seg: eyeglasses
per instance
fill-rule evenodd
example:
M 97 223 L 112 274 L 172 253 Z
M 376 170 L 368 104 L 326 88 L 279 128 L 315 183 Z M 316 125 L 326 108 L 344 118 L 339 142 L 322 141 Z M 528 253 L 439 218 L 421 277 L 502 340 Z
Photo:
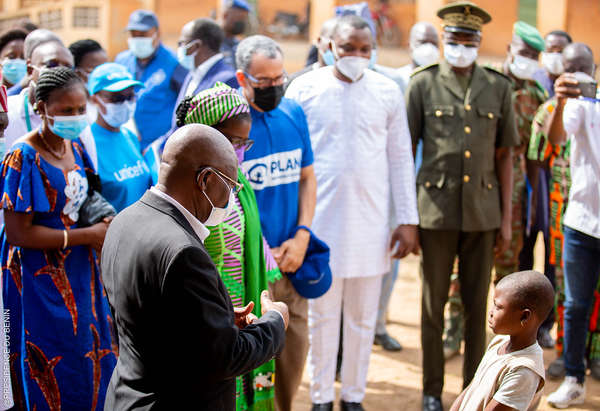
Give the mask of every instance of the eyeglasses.
M 244 148 L 244 151 L 248 151 L 253 145 L 254 141 L 250 139 L 243 139 L 239 137 L 226 136 L 230 142 L 235 149 L 239 149 Z
M 38 66 L 31 64 L 31 66 L 39 71 L 40 71 L 45 68 L 48 69 L 59 67 L 64 67 L 73 69 L 73 66 L 64 63 L 53 59 L 54 60 L 50 60 L 43 62 L 42 62 L 40 66 Z
M 208 166 L 200 166 L 197 171 L 197 180 L 200 172 L 205 169 L 208 169 L 214 173 L 222 180 L 224 184 L 228 186 L 232 193 L 237 195 L 243 188 L 243 184 L 233 180 L 215 168 Z
M 282 85 L 288 81 L 288 76 L 284 69 L 283 74 L 277 77 L 273 78 L 256 78 L 244 71 L 244 74 L 250 81 L 256 84 L 258 88 L 265 88 L 278 85 Z
M 135 100 L 135 94 L 124 94 L 110 93 L 110 95 L 102 95 L 103 99 L 107 100 L 107 102 L 118 104 L 123 102 L 130 101 L 130 102 Z

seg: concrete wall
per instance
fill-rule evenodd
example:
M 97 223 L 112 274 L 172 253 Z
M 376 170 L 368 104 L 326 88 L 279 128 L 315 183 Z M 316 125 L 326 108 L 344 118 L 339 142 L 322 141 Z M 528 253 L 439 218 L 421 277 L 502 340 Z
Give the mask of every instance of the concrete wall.
M 408 35 L 411 27 L 415 21 L 415 11 L 418 0 L 413 0 L 393 1 L 390 2 L 390 15 L 397 24 L 400 31 L 400 45 L 405 46 L 408 44 Z M 359 3 L 366 0 L 313 0 L 311 11 L 311 20 L 309 30 L 309 37 L 311 41 L 318 37 L 321 26 L 325 21 L 334 16 L 334 10 L 335 6 Z M 378 0 L 367 0 L 370 6 L 371 11 L 375 10 Z
M 600 61 L 600 2 L 595 0 L 568 0 L 568 7 L 565 18 L 566 22 L 565 30 L 570 34 L 574 41 L 586 43 L 591 47 L 596 61 Z
M 216 15 L 217 4 L 220 0 L 154 0 L 155 6 L 154 10 L 159 18 L 162 38 L 166 44 L 172 47 L 176 44 L 180 34 L 181 29 L 186 22 L 202 17 L 211 17 L 211 14 Z

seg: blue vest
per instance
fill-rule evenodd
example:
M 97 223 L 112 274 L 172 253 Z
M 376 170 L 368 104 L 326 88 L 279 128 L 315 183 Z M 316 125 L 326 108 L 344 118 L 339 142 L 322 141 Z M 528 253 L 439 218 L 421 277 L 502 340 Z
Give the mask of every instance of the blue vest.
M 179 63 L 174 55 L 165 47 L 161 43 L 154 57 L 147 66 L 143 68 L 138 65 L 136 57 L 128 50 L 121 53 L 116 57 L 115 62 L 124 65 L 135 78 L 145 84 L 145 88 L 140 88 L 137 92 L 137 103 L 134 118 L 141 140 L 140 145 L 142 150 L 156 139 L 166 133 L 171 127 L 171 118 L 177 98 L 178 92 L 171 87 L 171 78 L 175 69 Z

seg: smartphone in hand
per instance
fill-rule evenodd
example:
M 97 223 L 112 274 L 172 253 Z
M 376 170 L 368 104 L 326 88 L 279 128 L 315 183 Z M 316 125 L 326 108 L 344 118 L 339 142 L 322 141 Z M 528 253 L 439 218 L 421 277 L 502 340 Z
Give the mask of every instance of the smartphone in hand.
M 594 99 L 596 98 L 597 86 L 597 82 L 595 81 L 587 81 L 583 82 L 579 82 L 578 86 L 576 86 L 580 89 L 581 93 L 581 96 Z

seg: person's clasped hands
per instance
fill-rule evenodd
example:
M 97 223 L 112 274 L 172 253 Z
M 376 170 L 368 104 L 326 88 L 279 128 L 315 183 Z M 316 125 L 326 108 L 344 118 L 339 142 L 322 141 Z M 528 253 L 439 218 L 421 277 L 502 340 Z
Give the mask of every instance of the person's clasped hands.
M 269 311 L 274 310 L 280 313 L 283 319 L 285 328 L 287 330 L 289 319 L 289 314 L 287 305 L 282 302 L 273 302 L 268 291 L 264 290 L 261 294 L 261 312 L 263 316 Z M 238 328 L 243 329 L 258 319 L 256 315 L 252 313 L 255 304 L 251 301 L 244 307 L 234 308 L 235 317 L 234 322 Z

